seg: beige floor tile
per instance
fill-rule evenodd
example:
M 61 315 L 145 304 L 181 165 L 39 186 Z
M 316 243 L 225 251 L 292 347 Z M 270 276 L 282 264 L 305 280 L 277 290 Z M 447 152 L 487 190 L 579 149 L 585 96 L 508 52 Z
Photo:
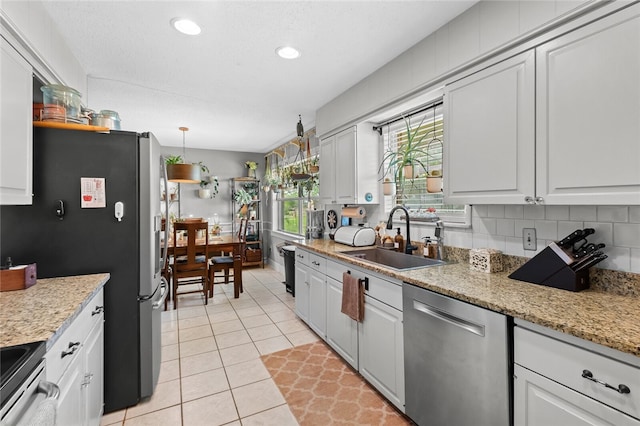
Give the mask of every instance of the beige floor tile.
M 161 332 L 167 332 L 174 331 L 178 330 L 178 324 L 177 320 L 173 320 L 171 321 L 163 321 L 161 324 Z
M 264 307 L 262 306 L 281 302 L 280 301 L 280 300 L 270 292 L 269 291 L 269 295 L 260 297 L 254 297 L 259 306 Z
M 125 417 L 126 409 L 121 410 L 106 414 L 102 416 L 100 426 L 105 426 L 115 424 L 122 424 Z
M 269 324 L 253 328 L 248 328 L 247 331 L 252 340 L 253 341 L 264 340 L 269 338 L 276 337 L 282 335 L 282 334 L 275 324 Z
M 222 349 L 243 344 L 250 343 L 251 339 L 247 331 L 243 330 L 239 330 L 231 333 L 218 334 L 215 336 L 217 345 L 219 349 Z
M 126 419 L 143 415 L 155 411 L 181 404 L 180 387 L 180 380 L 175 380 L 158 384 L 152 396 L 144 401 L 133 407 L 128 408 L 126 412 Z
M 236 319 L 236 320 L 227 321 L 219 323 L 212 324 L 212 328 L 214 333 L 214 335 L 223 334 L 235 331 L 243 330 L 244 326 L 240 320 Z
M 285 400 L 272 379 L 267 379 L 254 383 L 233 389 L 232 391 L 239 414 L 241 418 L 284 404 Z
M 171 331 L 163 332 L 161 336 L 161 345 L 164 346 L 178 343 L 178 332 L 177 330 L 173 330 Z
M 178 320 L 178 324 L 180 331 L 188 328 L 206 325 L 210 322 L 206 314 L 204 314 L 199 316 L 183 319 Z
M 178 317 L 178 315 L 177 310 L 166 310 L 161 313 L 161 316 L 162 322 L 177 321 Z
M 287 404 L 285 404 L 259 413 L 248 417 L 242 418 L 242 426 L 298 426 L 299 424 Z
M 311 330 L 301 330 L 296 332 L 290 333 L 285 335 L 290 342 L 291 342 L 293 346 L 300 346 L 305 344 L 312 343 L 320 339 L 320 337 Z
M 182 420 L 182 410 L 179 404 L 175 406 L 164 409 L 128 419 L 124 423 L 125 426 L 171 426 L 180 425 Z
M 186 357 L 182 357 L 180 360 L 180 368 L 181 376 L 184 377 L 200 373 L 211 370 L 217 369 L 222 367 L 222 361 L 218 351 L 212 351 Z
M 180 361 L 177 359 L 169 361 L 162 362 L 160 366 L 160 372 L 159 374 L 158 383 L 161 383 L 178 379 L 180 378 Z
M 229 302 L 224 296 L 217 296 L 216 303 L 213 302 L 214 299 L 210 299 L 209 304 L 205 308 L 208 314 L 233 310 L 233 306 Z
M 253 316 L 258 315 L 264 314 L 264 312 L 261 308 L 257 306 L 252 307 L 236 309 L 236 313 L 240 319 L 242 319 Z
M 172 345 L 162 346 L 161 349 L 161 361 L 164 362 L 176 359 L 180 358 L 179 357 L 179 353 L 178 344 L 174 344 Z
M 257 303 L 249 296 L 245 294 L 243 294 L 237 299 L 231 299 L 230 302 L 234 308 L 235 309 L 241 309 L 250 307 L 257 306 Z
M 213 336 L 203 338 L 180 343 L 180 357 L 186 357 L 206 352 L 216 351 L 217 347 Z
M 199 326 L 183 329 L 180 330 L 179 335 L 179 341 L 184 342 L 203 338 L 213 336 L 213 333 L 210 324 Z
M 273 321 L 265 314 L 256 315 L 244 318 L 240 318 L 245 328 L 252 328 L 264 325 L 273 324 Z
M 217 288 L 215 293 L 214 291 L 214 296 L 213 298 L 209 298 L 208 305 L 206 305 L 206 307 L 219 306 L 225 305 L 230 303 L 229 302 L 228 297 L 223 293 L 217 292 Z
M 220 368 L 219 369 L 207 371 L 186 377 L 182 377 L 181 381 L 182 401 L 185 402 L 224 391 L 229 389 L 229 385 L 227 379 L 224 369 Z
M 199 316 L 206 315 L 205 305 L 201 306 L 185 307 L 177 310 L 178 314 L 178 318 L 181 319 L 191 318 Z
M 254 343 L 261 355 L 263 355 L 275 352 L 293 347 L 290 341 L 284 336 L 279 336 L 254 342 Z
M 183 404 L 183 426 L 216 426 L 223 425 L 238 419 L 238 416 L 232 395 L 230 391 L 220 392 L 220 393 L 192 401 L 187 402 Z
M 279 300 L 277 302 L 261 305 L 261 308 L 268 314 L 274 312 L 290 310 L 288 306 L 284 303 Z
M 253 360 L 225 367 L 226 374 L 231 387 L 234 388 L 242 386 L 269 378 L 270 374 L 260 359 Z
M 220 350 L 220 354 L 224 367 L 228 366 L 251 360 L 259 358 L 260 354 L 252 342 L 248 344 L 240 345 L 227 348 Z
M 297 315 L 292 311 L 288 309 L 287 309 L 285 310 L 284 310 L 273 312 L 268 313 L 268 315 L 272 321 L 277 322 L 281 322 L 289 320 L 297 319 Z
M 285 334 L 291 333 L 303 330 L 308 329 L 306 325 L 302 321 L 298 319 L 291 319 L 293 320 L 288 320 L 276 323 L 276 326 Z
M 230 310 L 219 312 L 209 312 L 209 322 L 212 324 L 216 324 L 233 320 L 239 320 L 238 316 L 231 306 L 232 305 L 228 305 Z

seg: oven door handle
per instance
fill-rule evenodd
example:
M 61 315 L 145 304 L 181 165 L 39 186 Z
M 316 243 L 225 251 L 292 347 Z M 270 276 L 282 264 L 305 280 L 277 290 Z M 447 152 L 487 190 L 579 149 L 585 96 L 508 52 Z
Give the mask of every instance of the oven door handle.
M 60 392 L 59 386 L 51 382 L 45 381 L 41 381 L 38 385 L 37 392 L 45 394 L 47 399 L 52 398 L 57 400 L 59 396 Z

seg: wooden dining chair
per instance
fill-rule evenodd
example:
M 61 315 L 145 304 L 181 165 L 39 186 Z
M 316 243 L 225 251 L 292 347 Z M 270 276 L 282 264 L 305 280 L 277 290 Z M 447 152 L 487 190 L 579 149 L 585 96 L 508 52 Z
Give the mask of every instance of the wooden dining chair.
M 174 246 L 173 250 L 174 260 L 172 269 L 173 285 L 173 297 L 174 309 L 177 308 L 179 295 L 202 292 L 204 296 L 205 304 L 208 304 L 209 281 L 208 222 L 175 222 L 173 236 Z M 185 230 L 187 234 L 187 241 L 186 245 L 181 245 L 177 244 L 179 235 L 183 233 Z M 200 288 L 179 292 L 178 290 L 180 286 L 195 285 Z M 204 235 L 201 241 L 196 241 L 199 233 Z
M 209 283 L 210 281 L 209 297 L 213 297 L 214 287 L 215 284 L 225 284 L 230 283 L 230 271 L 233 270 L 234 254 L 226 255 L 222 252 L 220 255 L 212 256 L 210 260 L 209 271 Z M 244 242 L 246 241 L 247 225 L 248 220 L 244 218 L 240 220 L 239 229 L 237 235 L 238 239 L 242 242 L 240 252 L 242 254 L 244 250 Z M 216 272 L 224 272 L 223 278 L 225 279 L 221 281 L 216 281 Z M 243 288 L 241 287 L 239 292 L 243 292 Z

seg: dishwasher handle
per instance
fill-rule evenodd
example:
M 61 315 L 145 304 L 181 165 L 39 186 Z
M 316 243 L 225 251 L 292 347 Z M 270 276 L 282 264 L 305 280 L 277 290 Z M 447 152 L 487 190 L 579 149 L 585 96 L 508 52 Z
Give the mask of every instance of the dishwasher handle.
M 37 389 L 38 393 L 42 393 L 48 398 L 58 399 L 60 392 L 59 386 L 51 382 L 45 381 L 40 381 Z
M 430 306 L 424 304 L 416 300 L 413 300 L 413 308 L 416 310 L 440 320 L 461 328 L 467 331 L 482 337 L 485 337 L 485 326 L 477 324 Z

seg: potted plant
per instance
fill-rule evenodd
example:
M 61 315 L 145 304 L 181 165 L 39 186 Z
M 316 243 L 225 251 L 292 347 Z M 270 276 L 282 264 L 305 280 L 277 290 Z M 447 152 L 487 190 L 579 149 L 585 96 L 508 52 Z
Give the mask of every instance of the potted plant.
M 242 188 L 238 188 L 238 189 L 234 191 L 233 198 L 236 203 L 241 206 L 239 212 L 241 216 L 245 216 L 247 212 L 248 206 L 252 200 L 252 195 Z
M 317 156 L 310 159 L 309 168 L 308 166 L 309 173 L 315 174 L 319 172 L 319 157 Z
M 197 164 L 195 163 L 184 163 L 182 156 L 178 155 L 170 156 L 165 158 L 167 173 L 167 177 L 169 181 L 181 183 L 198 183 L 200 180 L 200 171 L 208 172 L 209 168 L 201 162 Z
M 423 143 L 428 132 L 424 132 L 419 136 L 425 117 L 424 117 L 418 126 L 412 129 L 409 118 L 404 118 L 406 129 L 406 140 L 402 142 L 393 150 L 387 150 L 382 160 L 379 170 L 384 172 L 383 177 L 390 173 L 391 170 L 395 170 L 394 179 L 402 185 L 405 179 L 413 179 L 416 165 L 421 166 L 425 171 L 427 168 L 422 160 L 428 156 Z M 386 170 L 383 169 L 388 161 L 388 165 Z
M 254 161 L 247 161 L 245 162 L 245 166 L 247 169 L 248 173 L 248 177 L 255 178 L 256 176 L 256 172 L 255 172 L 258 166 L 258 163 Z

